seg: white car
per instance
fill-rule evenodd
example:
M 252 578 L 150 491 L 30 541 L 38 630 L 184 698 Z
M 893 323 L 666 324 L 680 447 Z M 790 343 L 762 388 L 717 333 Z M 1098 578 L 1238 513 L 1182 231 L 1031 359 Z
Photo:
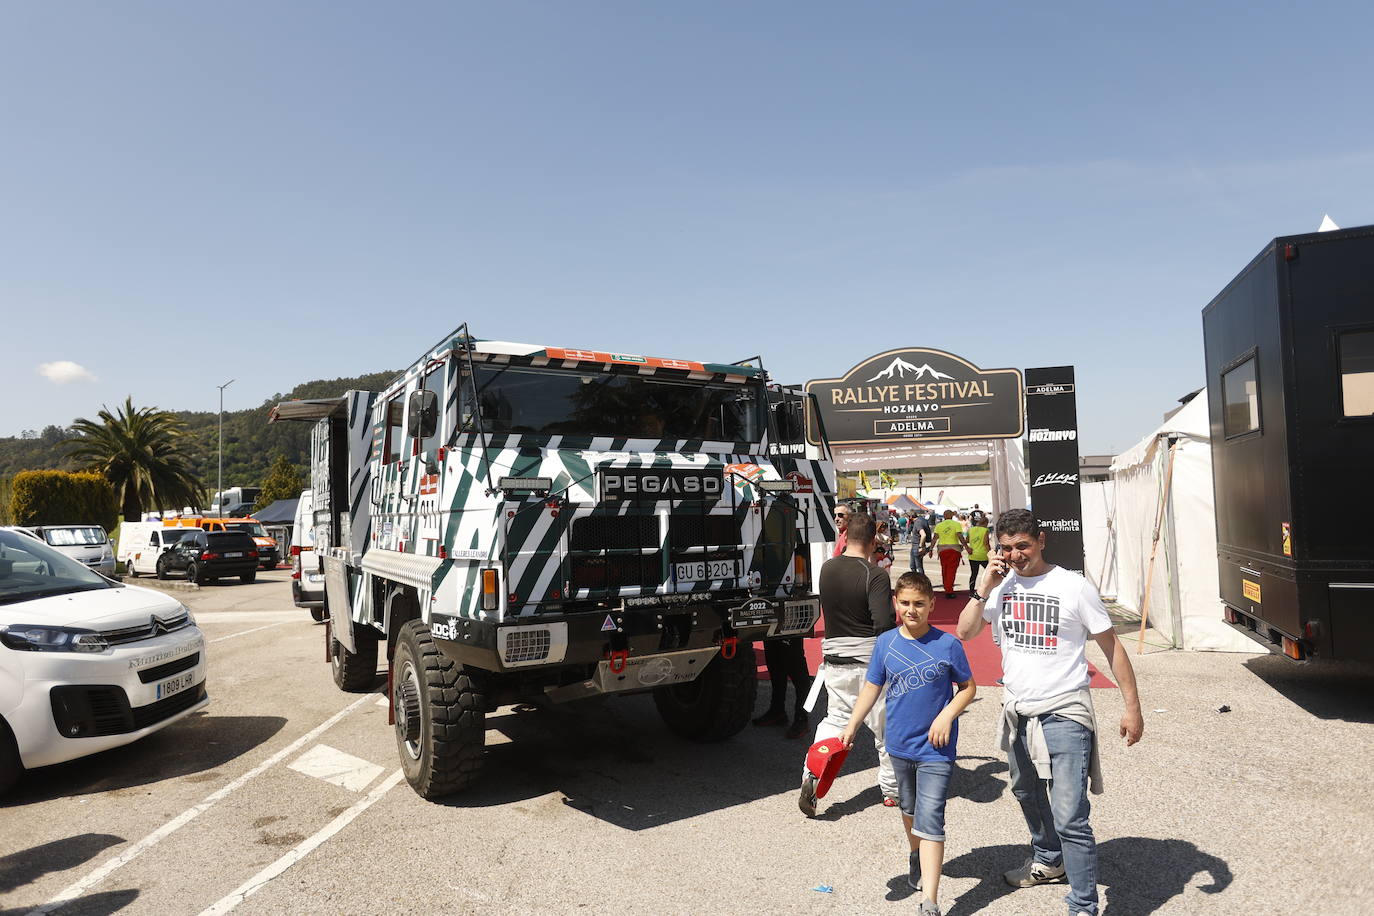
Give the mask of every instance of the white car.
M 163 593 L 113 582 L 29 535 L 0 528 L 0 792 L 9 787 L 25 770 L 62 762 L 135 741 L 207 706 L 205 638 L 185 606 Z
M 311 489 L 304 489 L 299 497 L 295 514 L 290 552 L 292 556 L 292 590 L 295 606 L 309 608 L 314 620 L 323 621 L 327 615 L 324 606 L 324 577 L 319 553 L 316 549 L 316 529 L 314 521 L 313 494 Z

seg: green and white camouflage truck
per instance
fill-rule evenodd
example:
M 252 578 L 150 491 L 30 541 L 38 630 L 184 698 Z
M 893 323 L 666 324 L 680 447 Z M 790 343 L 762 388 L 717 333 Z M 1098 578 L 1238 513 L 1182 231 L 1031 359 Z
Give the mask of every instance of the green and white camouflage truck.
M 799 441 L 778 442 L 778 429 L 797 430 L 795 393 L 770 385 L 763 369 L 472 339 L 464 326 L 446 337 L 379 393 L 353 391 L 334 399 L 282 402 L 272 419 L 311 421 L 316 539 L 325 574 L 328 648 L 336 683 L 345 690 L 370 690 L 377 677 L 379 645 L 385 647 L 392 718 L 405 777 L 426 799 L 461 791 L 476 777 L 483 757 L 485 714 L 502 704 L 539 698 L 559 702 L 607 694 L 651 691 L 667 727 L 685 738 L 713 742 L 737 733 L 751 717 L 756 687 L 753 641 L 770 635 L 810 633 L 820 613 L 815 588 L 819 544 L 833 540 L 834 466 Z

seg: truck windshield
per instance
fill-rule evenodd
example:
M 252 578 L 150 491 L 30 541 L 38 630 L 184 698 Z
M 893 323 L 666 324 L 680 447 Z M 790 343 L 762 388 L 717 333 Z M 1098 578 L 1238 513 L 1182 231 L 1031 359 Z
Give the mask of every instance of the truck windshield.
M 245 522 L 241 523 L 227 523 L 224 528 L 228 531 L 242 532 L 254 537 L 267 537 L 266 531 L 260 523 L 252 523 Z
M 762 439 L 760 385 L 713 385 L 645 376 L 504 366 L 474 366 L 483 424 L 487 432 L 495 433 L 754 442 Z M 475 421 L 465 417 L 464 429 L 475 429 Z

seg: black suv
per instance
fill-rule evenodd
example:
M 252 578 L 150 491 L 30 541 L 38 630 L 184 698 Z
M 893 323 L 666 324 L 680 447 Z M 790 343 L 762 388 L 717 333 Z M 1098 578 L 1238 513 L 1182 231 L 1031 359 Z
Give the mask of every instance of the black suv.
M 239 532 L 208 532 L 196 530 L 163 553 L 157 561 L 156 571 L 158 579 L 167 579 L 172 572 L 184 570 L 188 580 L 199 584 L 224 577 L 237 575 L 244 584 L 255 581 L 259 557 L 256 544 L 250 535 Z

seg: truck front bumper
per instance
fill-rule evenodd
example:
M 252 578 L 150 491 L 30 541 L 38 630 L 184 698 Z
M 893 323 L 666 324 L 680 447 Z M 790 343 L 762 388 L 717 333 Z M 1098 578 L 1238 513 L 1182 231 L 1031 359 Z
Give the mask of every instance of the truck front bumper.
M 782 598 L 739 598 L 687 604 L 627 601 L 617 608 L 562 614 L 541 614 L 509 618 L 503 621 L 481 621 L 435 614 L 430 621 L 431 633 L 439 650 L 459 663 L 482 670 L 498 672 L 540 668 L 598 665 L 609 659 L 632 660 L 694 650 L 715 650 L 727 645 L 751 642 L 771 636 L 809 634 L 820 614 L 819 599 L 813 595 Z

